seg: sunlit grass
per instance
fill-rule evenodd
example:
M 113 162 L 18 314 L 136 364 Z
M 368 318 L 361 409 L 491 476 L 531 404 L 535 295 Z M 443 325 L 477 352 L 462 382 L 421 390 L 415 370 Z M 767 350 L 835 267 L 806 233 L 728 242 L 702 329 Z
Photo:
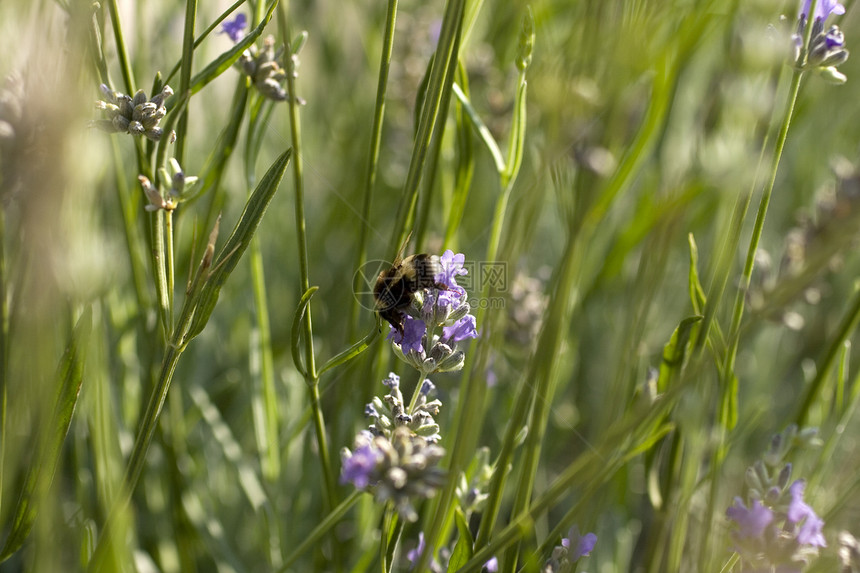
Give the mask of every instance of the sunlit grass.
M 579 571 L 747 571 L 793 557 L 787 541 L 763 558 L 726 515 L 727 507 L 753 509 L 751 488 L 764 490 L 782 528 L 795 479 L 805 479 L 804 501 L 822 520 L 826 545 L 793 562 L 797 571 L 836 571 L 846 531 L 858 537 L 858 377 L 853 342 L 860 311 L 858 240 L 858 59 L 838 63 L 848 82 L 834 85 L 835 71 L 791 62 L 798 6 L 793 2 L 536 1 L 531 4 L 468 0 L 254 4 L 178 2 L 118 3 L 0 2 L 0 74 L 8 79 L 0 103 L 0 301 L 2 399 L 0 517 L 5 538 L 2 571 L 393 571 L 427 567 L 477 572 L 494 556 L 500 571 L 542 571 L 573 526 L 598 536 L 593 550 L 574 566 Z M 409 237 L 404 254 L 462 252 L 469 274 L 458 277 L 477 321 L 478 338 L 444 342 L 465 354 L 463 369 L 441 373 L 399 360 L 371 295 L 375 278 Z M 391 391 L 381 384 L 391 371 L 400 376 L 404 404 L 424 404 L 412 390 L 429 376 L 441 405 L 424 437 L 438 430 L 445 480 L 409 500 L 417 519 L 381 486 L 398 477 L 387 474 L 366 494 L 341 479 L 343 448 L 358 455 L 367 404 Z M 166 115 L 134 137 L 121 119 L 108 134 L 92 122 L 117 115 L 94 107 L 102 84 L 119 93 L 159 94 L 166 78 L 175 95 L 165 100 Z M 852 1 L 827 20 L 843 30 L 848 51 L 859 34 Z M 236 44 L 213 22 L 248 16 Z M 195 184 L 159 178 L 173 157 Z M 242 53 L 272 35 L 271 55 L 254 61 Z M 143 193 L 140 174 L 165 198 Z M 386 434 L 399 447 L 428 445 Z M 748 473 L 764 456 L 769 475 Z M 410 486 L 427 476 L 413 466 Z M 434 551 L 415 552 L 420 536 Z

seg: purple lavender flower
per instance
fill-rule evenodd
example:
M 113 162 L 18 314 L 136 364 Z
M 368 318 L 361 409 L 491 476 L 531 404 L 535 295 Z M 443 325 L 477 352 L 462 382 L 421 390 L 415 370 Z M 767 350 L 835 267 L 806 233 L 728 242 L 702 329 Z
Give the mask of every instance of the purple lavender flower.
M 477 338 L 476 319 L 473 315 L 466 315 L 451 326 L 444 327 L 442 339 L 451 342 L 458 342 L 470 338 Z
M 404 332 L 402 336 L 392 327 L 387 338 L 393 341 L 399 345 L 404 354 L 412 350 L 419 354 L 423 352 L 422 339 L 426 331 L 426 324 L 423 322 L 408 315 L 406 315 L 403 322 Z
M 233 20 L 226 20 L 221 23 L 221 29 L 219 33 L 227 35 L 233 43 L 238 43 L 243 36 L 243 31 L 247 24 L 247 16 L 243 13 L 238 13 Z
M 496 557 L 491 557 L 488 561 L 484 563 L 483 568 L 488 573 L 497 573 L 499 568 L 498 561 Z
M 735 497 L 733 506 L 729 507 L 726 512 L 727 517 L 736 523 L 739 529 L 736 533 L 738 538 L 743 539 L 757 538 L 761 537 L 768 525 L 772 523 L 774 519 L 773 512 L 768 508 L 762 505 L 760 501 L 754 500 L 749 509 L 747 508 L 740 497 Z
M 433 278 L 438 282 L 444 284 L 450 288 L 455 287 L 462 290 L 455 280 L 457 276 L 465 275 L 469 272 L 464 268 L 465 259 L 465 255 L 461 253 L 456 254 L 450 249 L 444 252 L 440 258 L 440 264 L 443 270 Z
M 836 0 L 818 0 L 816 5 L 814 22 L 815 21 L 819 20 L 824 21 L 832 14 L 837 15 L 841 15 L 845 13 L 845 7 Z M 801 5 L 800 16 L 808 18 L 811 0 L 803 0 Z
M 592 533 L 588 533 L 583 536 L 580 533 L 578 526 L 574 524 L 570 529 L 568 533 L 568 538 L 562 538 L 562 546 L 568 549 L 569 554 L 568 558 L 570 562 L 575 562 L 582 557 L 589 556 L 595 545 L 597 540 L 596 534 Z
M 372 476 L 376 468 L 382 457 L 382 453 L 374 447 L 372 443 L 368 443 L 355 450 L 351 455 L 343 460 L 342 471 L 340 482 L 342 484 L 351 483 L 358 489 L 364 489 L 370 484 Z

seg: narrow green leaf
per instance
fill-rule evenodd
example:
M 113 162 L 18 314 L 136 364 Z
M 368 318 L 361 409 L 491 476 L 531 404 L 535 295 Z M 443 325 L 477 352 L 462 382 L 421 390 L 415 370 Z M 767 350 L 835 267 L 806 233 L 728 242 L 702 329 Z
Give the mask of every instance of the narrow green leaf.
M 683 319 L 673 333 L 668 343 L 664 346 L 658 381 L 658 392 L 665 392 L 668 388 L 671 377 L 680 370 L 687 355 L 687 348 L 691 332 L 693 328 L 703 317 L 699 315 Z
M 467 95 L 460 86 L 455 83 L 452 88 L 455 95 L 461 104 L 467 116 L 483 142 L 492 156 L 496 170 L 501 174 L 505 169 L 505 162 L 500 149 L 491 132 L 472 105 Z
M 458 100 L 455 111 L 455 143 L 457 154 L 457 161 L 454 191 L 447 222 L 444 245 L 449 248 L 454 248 L 452 242 L 463 216 L 473 177 L 475 164 L 474 153 L 473 137 L 462 102 Z M 460 63 L 457 73 L 457 83 L 462 84 L 462 93 L 468 99 L 468 78 L 464 66 Z
M 45 427 L 45 432 L 39 436 L 37 449 L 30 466 L 17 505 L 10 532 L 0 556 L 0 562 L 5 561 L 19 549 L 29 535 L 38 513 L 38 503 L 47 493 L 57 467 L 63 443 L 70 427 L 82 383 L 85 351 L 92 324 L 92 310 L 88 307 L 79 318 L 57 370 L 56 385 L 57 391 L 52 415 Z
M 701 284 L 698 272 L 698 249 L 693 235 L 691 232 L 688 236 L 688 241 L 690 253 L 690 265 L 688 277 L 688 288 L 694 312 L 701 314 L 706 302 L 706 296 L 703 288 Z
M 297 307 L 291 329 L 291 349 L 294 362 L 297 369 L 302 375 L 306 377 L 307 373 L 304 369 L 301 359 L 300 338 L 300 330 L 305 313 L 310 300 L 320 287 L 312 286 L 302 296 Z
M 236 266 L 249 244 L 274 194 L 277 190 L 289 163 L 292 151 L 288 149 L 274 162 L 247 201 L 245 208 L 231 235 L 212 264 L 212 268 L 198 296 L 188 300 L 182 314 L 193 313 L 188 331 L 182 342 L 186 343 L 203 330 L 217 302 L 221 288 Z
M 456 571 L 466 563 L 473 556 L 473 540 L 469 526 L 462 511 L 458 508 L 455 512 L 455 521 L 459 533 L 459 537 L 451 556 L 448 567 L 448 571 Z
M 334 368 L 343 364 L 354 358 L 366 350 L 379 333 L 379 329 L 375 326 L 368 335 L 345 350 L 328 360 L 319 370 L 318 377 L 328 370 Z

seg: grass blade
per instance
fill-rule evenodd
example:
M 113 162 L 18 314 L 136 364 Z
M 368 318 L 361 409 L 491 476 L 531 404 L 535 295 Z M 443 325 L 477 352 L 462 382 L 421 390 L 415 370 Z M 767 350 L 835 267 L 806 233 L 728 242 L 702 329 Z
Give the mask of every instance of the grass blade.
M 40 499 L 46 495 L 57 467 L 63 444 L 70 427 L 82 383 L 85 351 L 92 325 L 92 310 L 88 306 L 79 319 L 57 370 L 57 394 L 50 425 L 40 437 L 37 451 L 29 468 L 13 519 L 11 531 L 0 554 L 0 562 L 4 561 L 20 549 L 30 532 L 38 514 L 38 504 Z

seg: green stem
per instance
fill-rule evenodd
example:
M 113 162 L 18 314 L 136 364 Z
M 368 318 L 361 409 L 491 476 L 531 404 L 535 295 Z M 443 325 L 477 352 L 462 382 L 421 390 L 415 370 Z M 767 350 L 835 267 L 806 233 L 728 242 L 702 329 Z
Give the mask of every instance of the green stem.
M 115 543 L 122 540 L 115 539 L 118 521 L 128 508 L 131 498 L 144 466 L 147 452 L 152 441 L 174 372 L 183 348 L 169 344 L 167 349 L 156 386 L 152 393 L 145 413 L 139 427 L 123 481 L 96 547 L 87 570 L 94 572 L 104 571 L 115 563 Z M 107 564 L 105 559 L 111 559 Z
M 408 414 L 412 415 L 413 413 L 419 397 L 421 393 L 421 389 L 425 380 L 426 380 L 427 374 L 421 371 L 419 378 L 413 392 L 407 412 Z M 427 336 L 428 340 L 432 340 L 432 334 L 429 332 Z
M 151 258 L 162 327 L 165 340 L 169 340 L 172 334 L 171 319 L 171 309 L 166 267 L 165 226 L 165 216 L 164 211 L 158 210 L 149 217 L 150 231 Z
M 186 0 L 186 5 L 183 40 L 182 65 L 180 75 L 180 85 L 179 94 L 185 94 L 189 92 L 191 82 L 194 48 L 194 36 L 196 24 L 197 8 L 197 0 Z M 186 105 L 181 113 L 176 130 L 177 136 L 175 147 L 175 157 L 180 164 L 184 164 L 184 155 L 187 132 L 189 107 Z
M 174 306 L 175 284 L 174 249 L 174 244 L 173 211 L 169 210 L 165 212 L 166 224 L 166 231 L 165 235 L 166 243 L 165 247 L 166 265 L 167 295 L 168 312 L 167 317 L 167 335 L 171 337 L 174 326 Z
M 295 548 L 289 556 L 285 559 L 284 563 L 277 573 L 284 573 L 306 552 L 319 543 L 322 538 L 339 523 L 340 519 L 346 514 L 349 509 L 357 503 L 360 498 L 366 492 L 359 490 L 355 490 L 325 517 L 322 522 L 313 529 L 305 538 L 299 546 Z
M 285 63 L 287 70 L 287 85 L 291 140 L 295 159 L 292 163 L 295 189 L 295 214 L 300 275 L 300 292 L 307 292 L 309 288 L 309 267 L 307 251 L 307 233 L 304 209 L 303 155 L 299 107 L 295 84 L 297 72 L 290 37 L 290 29 L 286 21 L 285 9 L 281 6 L 279 12 L 279 21 L 285 40 Z M 303 323 L 305 344 L 305 381 L 308 386 L 321 465 L 324 481 L 324 490 L 327 508 L 334 507 L 336 496 L 335 485 L 323 414 L 319 399 L 319 381 L 315 363 L 311 306 L 308 304 L 305 310 Z
M 259 237 L 254 237 L 250 246 L 250 260 L 257 324 L 259 334 L 258 347 L 260 355 L 260 375 L 262 390 L 263 412 L 262 428 L 260 434 L 264 438 L 258 442 L 263 456 L 262 470 L 265 477 L 273 483 L 279 479 L 281 469 L 278 442 L 278 408 L 275 384 L 274 367 L 263 260 Z
M 856 290 L 849 312 L 844 317 L 839 327 L 837 335 L 831 341 L 822 364 L 818 365 L 815 377 L 808 388 L 796 417 L 796 423 L 802 428 L 808 421 L 809 414 L 812 406 L 824 386 L 825 381 L 838 357 L 846 340 L 848 340 L 860 320 L 860 290 Z
M 443 92 L 450 89 L 453 82 L 453 74 L 449 73 L 449 60 L 458 58 L 458 48 L 465 4 L 465 0 L 448 0 L 446 6 L 437 47 L 432 64 L 428 83 L 415 138 L 408 172 L 397 214 L 390 246 L 393 251 L 402 244 L 407 232 L 407 224 L 415 210 L 421 178 L 437 115 L 447 113 L 447 109 L 442 108 Z
M 363 269 L 367 257 L 366 253 L 370 226 L 370 213 L 378 166 L 379 151 L 381 146 L 382 130 L 385 108 L 385 103 L 394 37 L 398 0 L 389 0 L 384 31 L 377 88 L 377 93 L 371 132 L 370 145 L 364 191 L 364 196 L 361 214 L 357 261 L 356 269 Z M 358 326 L 359 307 L 357 298 L 352 296 L 347 340 L 352 340 Z M 356 273 L 353 286 L 353 293 L 362 292 L 367 285 L 362 284 L 363 279 L 360 273 Z
M 7 399 L 8 395 L 7 380 L 8 317 L 7 308 L 6 268 L 5 245 L 5 211 L 0 208 L 0 510 L 2 510 L 3 491 L 5 468 L 6 447 Z
M 744 312 L 745 300 L 750 284 L 755 261 L 755 257 L 761 237 L 781 158 L 791 122 L 803 74 L 802 65 L 793 72 L 782 123 L 775 144 L 769 177 L 761 197 L 743 269 L 735 299 L 730 327 L 727 339 L 727 349 L 720 382 L 721 395 L 718 407 L 718 440 L 712 456 L 711 464 L 713 468 L 719 468 L 727 452 L 727 434 L 735 416 L 732 406 L 736 385 L 732 383 L 740 335 L 740 328 Z M 719 479 L 715 474 L 711 481 L 706 515 L 713 516 L 718 501 Z M 700 555 L 700 566 L 705 566 L 709 559 L 710 536 L 708 532 L 712 528 L 705 526 L 702 531 L 702 549 Z M 808 46 L 812 25 L 807 25 L 804 46 Z M 805 62 L 805 48 L 800 62 Z M 814 13 L 815 0 L 809 10 Z
M 110 14 L 112 27 L 116 44 L 117 55 L 126 90 L 128 94 L 133 96 L 136 90 L 134 76 L 130 64 L 118 12 L 117 4 L 116 0 L 108 0 L 107 4 Z

